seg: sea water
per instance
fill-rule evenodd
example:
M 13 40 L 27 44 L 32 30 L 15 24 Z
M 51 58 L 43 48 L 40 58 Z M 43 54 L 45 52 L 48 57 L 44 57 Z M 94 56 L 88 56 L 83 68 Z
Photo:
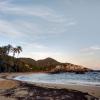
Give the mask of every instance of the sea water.
M 19 76 L 15 78 L 17 80 L 30 82 L 47 83 L 63 84 L 72 84 L 87 85 L 93 85 L 100 86 L 100 72 L 87 72 L 84 74 L 80 74 L 70 73 L 66 73 L 52 74 L 41 73 L 37 73 L 26 75 Z

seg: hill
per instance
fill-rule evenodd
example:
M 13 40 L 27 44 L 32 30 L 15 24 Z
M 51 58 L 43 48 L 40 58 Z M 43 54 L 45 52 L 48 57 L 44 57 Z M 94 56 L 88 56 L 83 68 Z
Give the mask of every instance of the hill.
M 36 61 L 34 59 L 28 58 L 18 58 L 18 60 L 31 66 L 35 66 L 36 65 Z
M 86 71 L 90 71 L 92 70 L 85 67 L 69 63 L 63 63 L 59 62 L 54 59 L 49 57 L 45 59 L 37 60 L 37 61 L 31 58 L 15 58 L 11 56 L 5 55 L 7 56 L 1 56 L 0 54 L 0 72 L 21 72 L 32 71 L 32 72 L 36 71 L 40 71 L 55 72 L 53 73 L 58 72 L 75 72 L 79 71 L 77 72 L 81 71 L 81 72 Z
M 48 57 L 49 58 L 38 60 L 37 61 L 37 66 L 40 66 L 49 67 L 49 69 L 53 68 L 57 65 L 61 63 L 52 58 Z
M 49 57 L 44 59 L 38 60 L 36 61 L 30 58 L 19 58 L 21 62 L 22 61 L 30 66 L 31 70 L 32 68 L 34 72 L 35 69 L 35 71 L 39 70 L 40 71 L 47 71 L 52 73 L 55 72 L 53 73 L 58 72 L 82 72 L 93 71 L 91 69 L 78 65 L 73 64 L 69 63 L 63 63 L 59 62 L 52 58 Z

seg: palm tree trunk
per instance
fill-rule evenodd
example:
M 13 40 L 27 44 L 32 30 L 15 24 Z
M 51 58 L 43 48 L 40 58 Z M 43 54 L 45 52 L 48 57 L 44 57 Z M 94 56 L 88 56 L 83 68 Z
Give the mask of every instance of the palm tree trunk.
M 15 51 L 13 54 L 13 57 L 15 57 Z
M 17 59 L 19 55 L 19 54 L 18 52 Z

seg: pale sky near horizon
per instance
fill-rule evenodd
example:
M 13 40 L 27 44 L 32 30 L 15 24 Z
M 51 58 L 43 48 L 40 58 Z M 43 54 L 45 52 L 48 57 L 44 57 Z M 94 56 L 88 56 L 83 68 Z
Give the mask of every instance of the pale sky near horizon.
M 20 55 L 20 57 L 30 57 L 34 59 L 40 59 L 48 57 L 51 57 L 59 61 L 66 62 L 68 62 L 81 65 L 95 69 L 100 69 L 100 17 L 100 0 L 0 0 L 0 46 L 4 45 L 11 44 L 15 46 L 18 45 L 22 46 L 23 50 L 23 51 Z

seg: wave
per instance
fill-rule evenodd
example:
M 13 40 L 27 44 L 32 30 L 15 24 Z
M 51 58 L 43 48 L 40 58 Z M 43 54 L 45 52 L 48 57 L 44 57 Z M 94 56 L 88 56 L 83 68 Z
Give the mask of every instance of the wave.
M 51 74 L 36 73 L 38 74 L 34 73 L 36 74 L 26 75 L 19 76 L 13 79 L 17 80 L 30 82 L 43 83 L 49 83 L 54 84 L 52 83 L 57 84 L 70 84 L 75 85 L 73 84 L 80 85 L 88 85 L 86 86 L 91 85 L 100 86 L 100 73 L 93 74 L 91 71 L 90 73 L 79 75 L 78 73 L 78 75 L 73 73 L 69 73 L 57 74 L 53 75 L 55 74 L 51 75 Z

